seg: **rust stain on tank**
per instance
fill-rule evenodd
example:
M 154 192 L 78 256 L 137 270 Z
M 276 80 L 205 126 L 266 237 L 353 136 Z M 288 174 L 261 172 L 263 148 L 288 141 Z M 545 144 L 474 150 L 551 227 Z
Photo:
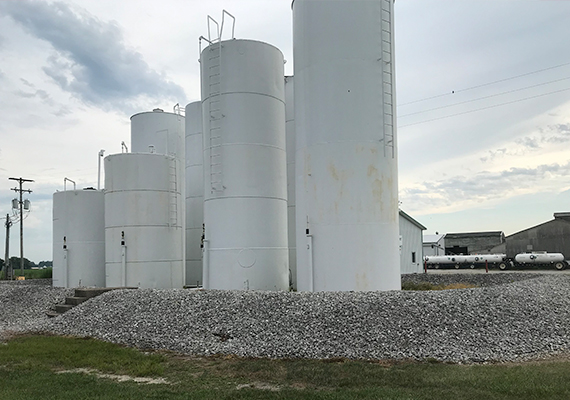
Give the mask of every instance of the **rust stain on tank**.
M 331 163 L 328 167 L 328 170 L 333 179 L 338 181 L 340 179 L 337 171 L 335 165 Z
M 367 173 L 368 177 L 372 177 L 374 174 L 374 176 L 378 176 L 378 169 L 373 166 L 375 165 L 370 165 L 369 164 Z

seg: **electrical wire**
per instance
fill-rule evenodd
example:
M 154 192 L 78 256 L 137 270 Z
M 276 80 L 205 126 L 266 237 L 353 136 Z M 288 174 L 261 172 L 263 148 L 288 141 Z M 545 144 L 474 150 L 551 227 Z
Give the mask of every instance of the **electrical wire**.
M 490 109 L 503 106 L 520 102 L 541 97 L 570 90 L 569 88 L 562 89 L 528 97 L 507 102 L 481 108 L 453 114 L 436 118 L 431 119 L 408 124 L 404 125 L 398 126 L 399 129 L 415 125 L 436 121 L 453 117 Z
M 563 78 L 559 79 L 550 81 L 525 87 L 495 94 L 481 97 L 474 99 L 455 103 L 448 105 L 433 108 L 402 115 L 398 118 L 404 118 L 409 116 L 421 114 L 433 111 L 447 108 L 468 103 L 500 96 L 503 95 L 513 93 L 524 90 L 537 87 L 570 79 L 570 76 Z
M 538 70 L 522 74 L 515 76 L 494 81 L 454 91 L 424 98 L 405 103 L 399 104 L 398 103 L 398 107 L 400 107 L 425 101 L 429 100 L 443 97 L 457 93 L 465 92 L 471 90 L 511 80 L 526 76 L 527 76 L 542 72 L 570 65 L 570 62 L 554 66 L 545 68 Z

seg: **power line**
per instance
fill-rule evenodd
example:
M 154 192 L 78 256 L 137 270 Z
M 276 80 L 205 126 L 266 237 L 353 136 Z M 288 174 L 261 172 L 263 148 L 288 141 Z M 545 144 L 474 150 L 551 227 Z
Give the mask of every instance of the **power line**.
M 550 81 L 525 87 L 495 94 L 455 103 L 448 105 L 442 106 L 420 111 L 415 112 L 399 116 L 399 118 L 404 118 L 409 116 L 416 115 L 433 111 L 451 107 L 458 105 L 465 104 L 477 101 L 491 98 L 524 90 L 537 87 L 570 79 L 570 77 L 567 77 L 559 79 Z
M 398 103 L 398 107 L 400 107 L 425 101 L 429 100 L 443 97 L 457 93 L 463 92 L 499 83 L 542 72 L 558 68 L 565 66 L 570 65 L 570 62 L 554 66 L 545 68 L 515 76 L 494 81 L 462 89 L 449 92 L 420 99 L 405 103 L 399 104 Z
M 491 106 L 481 108 L 458 113 L 436 118 L 431 119 L 405 125 L 398 126 L 398 128 L 402 128 L 420 124 L 426 123 L 449 118 L 456 116 L 463 115 L 480 111 L 490 109 L 523 101 L 537 98 L 545 96 L 570 90 L 570 88 L 562 89 L 550 92 L 537 95 L 516 100 L 498 104 Z

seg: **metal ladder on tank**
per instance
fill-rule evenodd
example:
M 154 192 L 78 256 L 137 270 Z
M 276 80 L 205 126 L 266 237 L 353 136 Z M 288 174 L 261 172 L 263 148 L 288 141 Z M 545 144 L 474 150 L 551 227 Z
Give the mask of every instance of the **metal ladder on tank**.
M 176 227 L 178 223 L 178 187 L 177 164 L 177 159 L 173 158 L 170 163 L 169 168 L 169 227 Z
M 381 45 L 382 79 L 383 115 L 383 131 L 384 155 L 394 158 L 395 154 L 395 135 L 394 100 L 393 89 L 392 36 L 392 0 L 382 0 L 381 5 Z
M 221 25 L 210 16 L 207 17 L 208 25 L 208 39 L 200 36 L 200 43 L 202 39 L 206 40 L 210 45 L 208 56 L 208 86 L 208 114 L 209 124 L 207 145 L 209 150 L 209 161 L 210 171 L 209 175 L 211 193 L 218 193 L 224 191 L 223 178 L 223 165 L 222 158 L 223 142 L 222 121 L 224 117 L 222 112 L 221 95 L 222 38 L 226 15 L 233 19 L 232 30 L 232 39 L 234 38 L 235 30 L 235 17 L 223 9 Z M 216 36 L 212 37 L 212 27 L 211 22 L 216 28 Z M 202 52 L 200 44 L 200 54 Z

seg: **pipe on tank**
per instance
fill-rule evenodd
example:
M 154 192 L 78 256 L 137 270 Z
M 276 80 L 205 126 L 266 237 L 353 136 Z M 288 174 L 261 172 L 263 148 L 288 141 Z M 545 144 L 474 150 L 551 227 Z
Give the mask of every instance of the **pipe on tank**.
M 309 287 L 311 292 L 315 291 L 314 290 L 314 278 L 313 257 L 313 236 L 307 233 L 307 244 L 308 258 L 309 280 Z
M 100 190 L 101 174 L 101 159 L 104 155 L 105 150 L 103 149 L 101 149 L 98 154 L 98 179 L 97 190 Z
M 127 275 L 126 268 L 126 245 L 124 231 L 122 231 L 121 234 L 121 285 L 122 287 L 126 287 L 126 273 Z
M 209 289 L 210 285 L 209 272 L 210 267 L 209 262 L 209 240 L 205 239 L 203 241 L 203 288 L 208 289 Z
M 67 288 L 68 286 L 68 272 L 69 268 L 68 257 L 68 251 L 67 246 L 65 240 L 65 236 L 64 239 L 64 245 L 63 250 L 64 256 L 63 254 L 64 275 L 63 273 L 64 279 L 64 284 L 63 286 Z

